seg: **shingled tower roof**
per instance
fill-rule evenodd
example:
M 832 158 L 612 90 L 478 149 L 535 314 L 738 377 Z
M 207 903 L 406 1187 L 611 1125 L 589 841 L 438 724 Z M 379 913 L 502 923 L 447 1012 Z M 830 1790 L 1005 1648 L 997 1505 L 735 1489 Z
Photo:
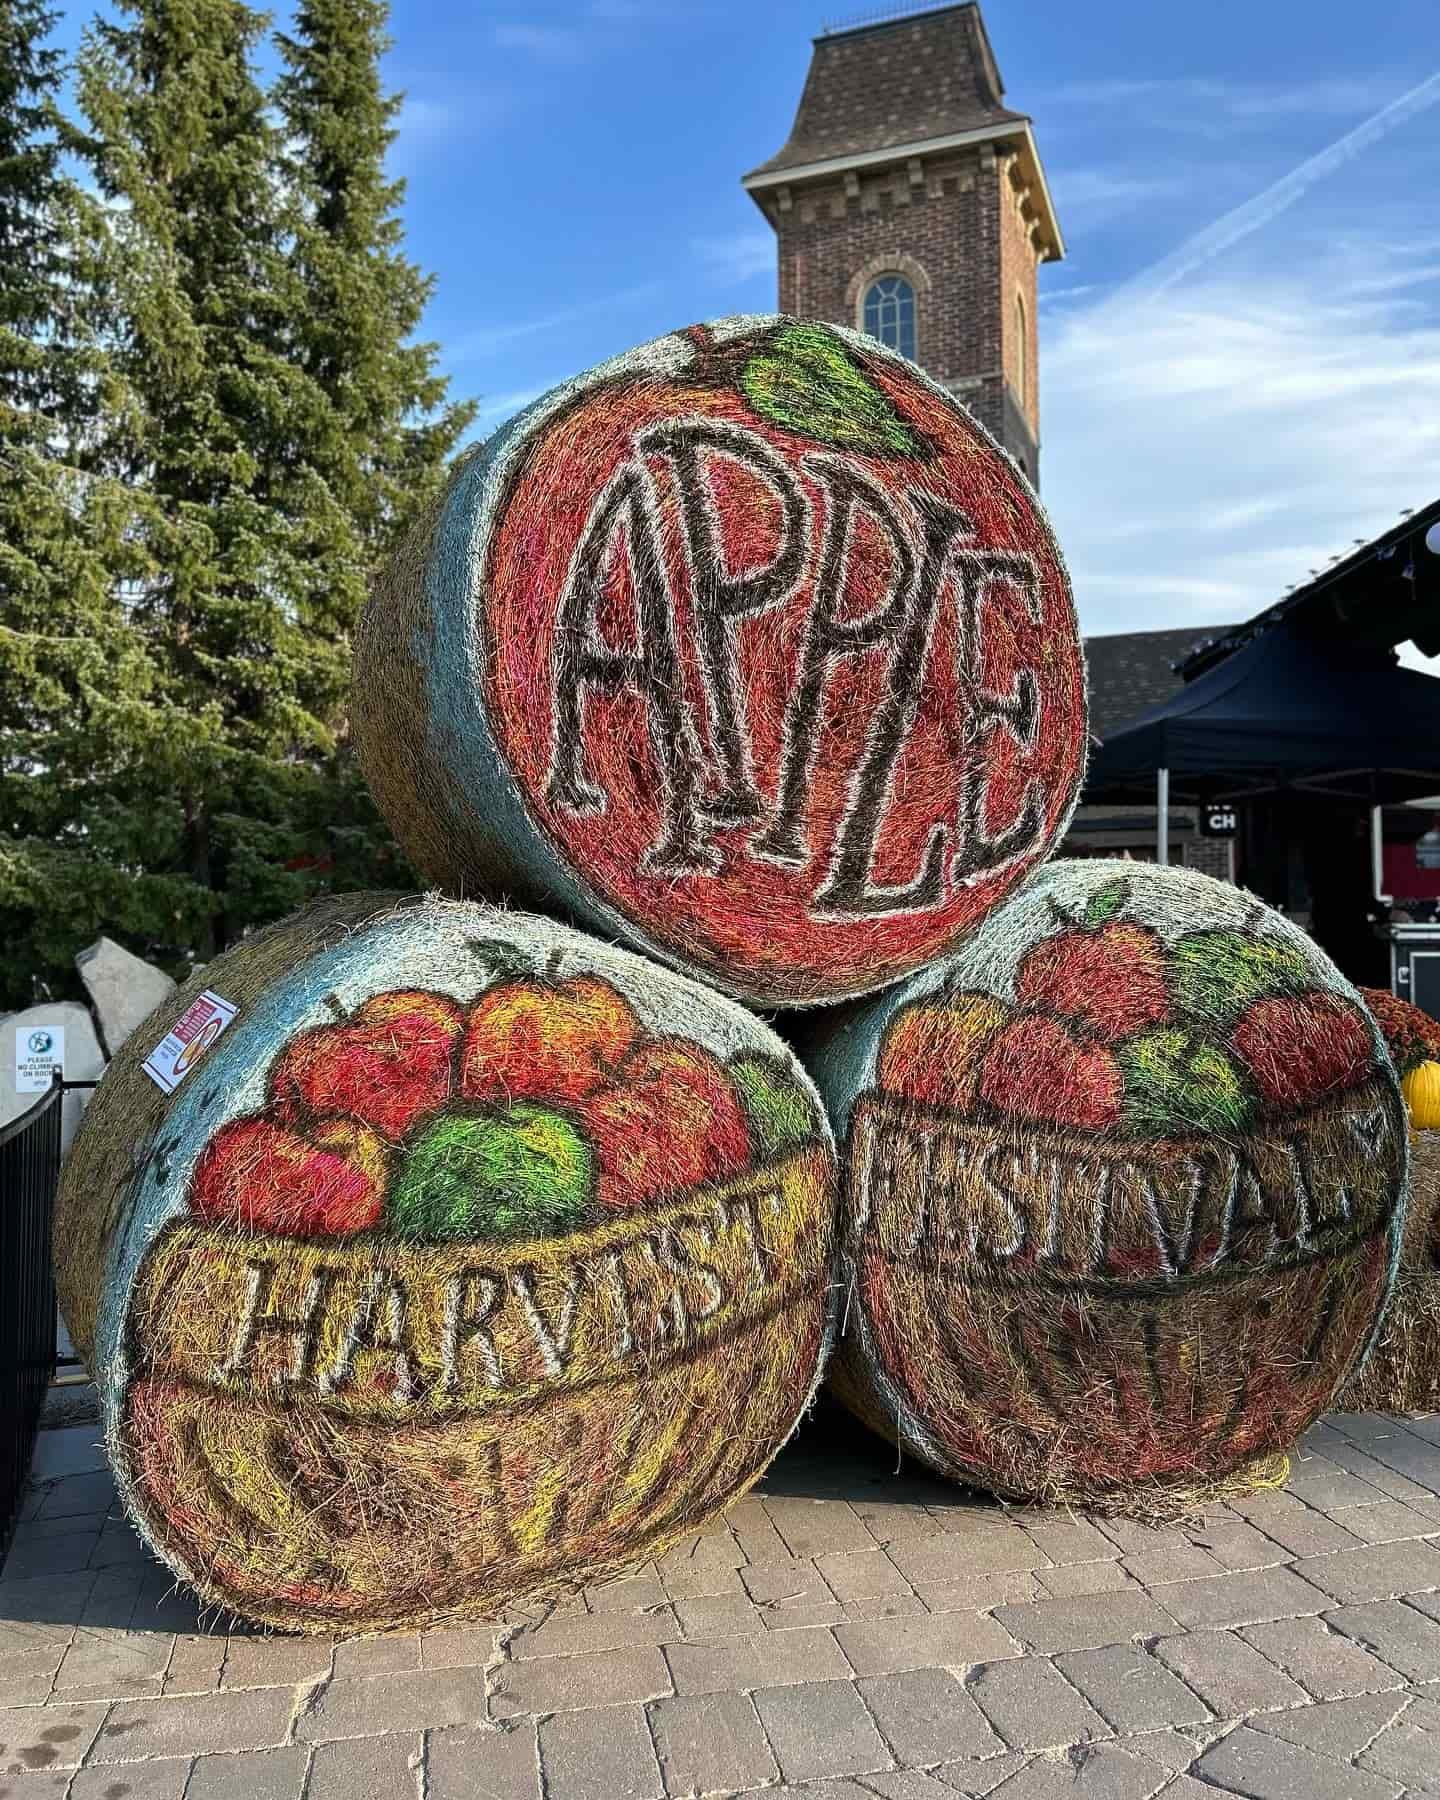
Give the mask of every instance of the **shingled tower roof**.
M 977 4 L 966 3 L 827 33 L 815 39 L 811 65 L 790 136 L 779 153 L 750 172 L 752 177 L 911 145 L 924 141 L 1028 123 L 1026 116 L 1003 106 L 1004 89 Z

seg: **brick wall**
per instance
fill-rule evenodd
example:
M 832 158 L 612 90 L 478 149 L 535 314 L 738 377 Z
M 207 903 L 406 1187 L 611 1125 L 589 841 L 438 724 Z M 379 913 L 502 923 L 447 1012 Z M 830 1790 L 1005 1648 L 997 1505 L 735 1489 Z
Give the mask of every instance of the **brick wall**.
M 1036 259 L 1019 214 L 1004 160 L 987 146 L 897 167 L 802 185 L 792 190 L 788 208 L 769 197 L 764 207 L 777 232 L 780 311 L 855 326 L 863 271 L 900 267 L 917 286 L 917 361 L 935 379 L 950 387 L 1035 478 L 1037 398 Z M 1019 419 L 1004 399 L 1007 380 L 1014 388 L 1020 368 L 1014 321 L 1016 293 L 1025 299 L 1027 318 L 1026 392 Z

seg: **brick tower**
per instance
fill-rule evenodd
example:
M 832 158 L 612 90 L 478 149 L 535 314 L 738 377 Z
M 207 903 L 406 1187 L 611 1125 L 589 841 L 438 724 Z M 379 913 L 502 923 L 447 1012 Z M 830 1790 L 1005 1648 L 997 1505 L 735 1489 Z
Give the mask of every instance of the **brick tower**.
M 965 403 L 1036 481 L 1039 443 L 1035 274 L 1040 260 L 1058 260 L 1065 251 L 1028 118 L 1003 106 L 1004 90 L 977 3 L 965 3 L 827 31 L 818 38 L 792 131 L 782 150 L 742 179 L 777 234 L 780 311 L 858 327 L 901 349 Z

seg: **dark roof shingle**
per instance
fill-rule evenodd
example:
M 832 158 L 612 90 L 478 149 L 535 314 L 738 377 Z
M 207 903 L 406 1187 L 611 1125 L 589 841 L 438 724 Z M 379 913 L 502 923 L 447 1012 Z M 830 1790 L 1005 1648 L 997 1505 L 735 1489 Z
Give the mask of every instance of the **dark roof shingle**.
M 1172 666 L 1203 642 L 1233 629 L 1229 626 L 1219 625 L 1096 636 L 1085 639 L 1089 681 L 1091 735 L 1102 740 L 1134 721 L 1143 712 L 1173 695 L 1184 683 Z
M 781 151 L 749 173 L 754 176 L 832 159 L 864 154 L 993 125 L 1023 122 L 1026 116 L 1002 106 L 1003 89 L 977 5 L 972 2 L 816 38 L 807 79 L 790 136 Z

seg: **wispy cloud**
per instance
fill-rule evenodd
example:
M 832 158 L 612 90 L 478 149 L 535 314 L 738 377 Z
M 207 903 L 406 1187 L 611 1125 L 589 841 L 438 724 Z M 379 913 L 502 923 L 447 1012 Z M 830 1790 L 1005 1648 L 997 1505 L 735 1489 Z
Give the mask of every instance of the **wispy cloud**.
M 1146 123 L 1183 131 L 1206 128 L 1206 121 L 1262 125 L 1282 117 L 1345 117 L 1376 110 L 1394 94 L 1398 78 L 1379 74 L 1285 84 L 1240 82 L 1190 77 L 1065 82 L 1043 91 L 1035 107 L 1068 106 L 1103 109 L 1143 117 Z
M 447 360 L 454 366 L 478 361 L 517 341 L 561 328 L 591 316 L 639 304 L 652 298 L 661 291 L 661 282 L 647 282 L 602 295 L 542 314 L 523 318 L 503 325 L 478 327 L 458 335 L 447 346 Z
M 1331 175 L 1400 126 L 1440 101 L 1440 75 L 1439 71 L 1388 104 L 1278 180 L 1189 239 L 1124 286 L 1119 297 L 1124 301 L 1151 298 L 1176 284 L 1281 215 L 1318 182 Z
M 1210 273 L 1174 290 L 1160 307 L 1121 300 L 1062 311 L 1051 328 L 1044 365 L 1045 498 L 1072 569 L 1083 622 L 1091 632 L 1216 624 L 1250 616 L 1352 543 L 1393 525 L 1401 507 L 1433 500 L 1440 460 L 1440 317 L 1415 310 L 1400 292 L 1375 292 L 1375 282 L 1402 259 L 1378 237 L 1343 257 L 1298 261 L 1283 272 Z
M 743 282 L 765 275 L 773 277 L 776 264 L 776 242 L 773 232 L 763 228 L 716 236 L 701 236 L 692 239 L 692 250 L 705 266 L 708 278 L 724 282 Z
M 498 394 L 482 400 L 476 415 L 476 425 L 492 428 L 522 409 L 558 384 L 562 377 L 532 387 Z M 483 430 L 478 435 L 487 435 Z
M 1137 174 L 1133 164 L 1118 168 L 1098 166 L 1055 169 L 1049 176 L 1057 207 L 1068 225 L 1091 227 L 1131 212 L 1155 200 L 1181 193 L 1194 186 L 1194 170 Z
M 494 28 L 494 41 L 501 48 L 520 50 L 550 61 L 574 62 L 580 59 L 584 50 L 584 41 L 581 33 L 569 27 L 555 26 L 540 26 L 522 23 L 501 23 Z

